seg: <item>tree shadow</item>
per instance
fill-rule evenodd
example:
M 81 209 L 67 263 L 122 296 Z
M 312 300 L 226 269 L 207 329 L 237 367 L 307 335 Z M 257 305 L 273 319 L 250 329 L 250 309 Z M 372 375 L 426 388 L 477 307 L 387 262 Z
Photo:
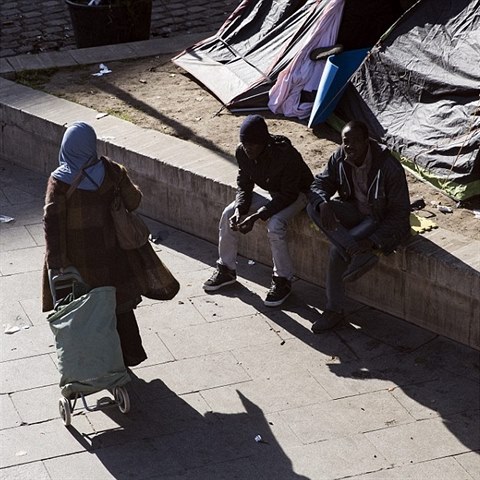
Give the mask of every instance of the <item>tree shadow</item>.
M 113 84 L 106 82 L 100 82 L 97 87 L 110 95 L 114 96 L 128 105 L 148 115 L 153 118 L 158 120 L 173 129 L 181 140 L 188 140 L 215 152 L 228 161 L 235 163 L 235 159 L 231 152 L 226 152 L 213 142 L 207 138 L 198 136 L 192 129 L 168 116 L 127 92 Z
M 88 443 L 87 449 L 96 456 L 115 479 L 122 480 L 158 478 L 209 480 L 213 478 L 238 479 L 264 478 L 256 466 L 268 461 L 281 466 L 285 479 L 309 480 L 303 476 L 294 473 L 291 462 L 277 441 L 271 427 L 272 423 L 267 420 L 262 410 L 237 390 L 243 408 L 242 412 L 230 414 L 210 411 L 201 412 L 201 407 L 207 405 L 196 394 L 188 394 L 181 397 L 172 392 L 158 377 L 148 381 L 141 378 L 143 369 L 139 368 L 132 375 L 132 382 L 127 386 L 132 402 L 132 409 L 128 415 L 121 414 L 116 408 L 103 410 L 107 417 L 107 424 L 103 430 L 94 426 L 98 419 L 88 416 L 96 431 L 88 436 L 81 435 L 70 426 L 72 434 L 84 445 Z

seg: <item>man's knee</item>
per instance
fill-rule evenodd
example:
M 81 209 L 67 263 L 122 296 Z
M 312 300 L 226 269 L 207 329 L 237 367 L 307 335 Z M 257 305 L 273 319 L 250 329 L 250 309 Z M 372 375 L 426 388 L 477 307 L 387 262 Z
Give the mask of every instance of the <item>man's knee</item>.
M 225 207 L 222 213 L 221 220 L 222 221 L 228 220 L 234 214 L 235 210 L 235 205 L 233 202 Z
M 286 221 L 274 215 L 267 222 L 267 234 L 270 239 L 281 239 L 285 238 L 288 225 Z

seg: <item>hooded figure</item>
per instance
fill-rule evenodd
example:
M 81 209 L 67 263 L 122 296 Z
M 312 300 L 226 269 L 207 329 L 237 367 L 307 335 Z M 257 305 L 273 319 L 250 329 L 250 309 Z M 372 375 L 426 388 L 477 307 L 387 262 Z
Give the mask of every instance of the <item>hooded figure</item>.
M 77 187 L 78 189 L 94 191 L 100 187 L 105 177 L 105 169 L 103 163 L 98 158 L 96 144 L 97 139 L 95 131 L 89 124 L 82 122 L 74 122 L 65 132 L 62 141 L 59 154 L 59 167 L 52 172 L 51 176 L 65 183 L 71 185 L 81 169 L 88 162 L 95 162 L 84 171 L 85 175 Z

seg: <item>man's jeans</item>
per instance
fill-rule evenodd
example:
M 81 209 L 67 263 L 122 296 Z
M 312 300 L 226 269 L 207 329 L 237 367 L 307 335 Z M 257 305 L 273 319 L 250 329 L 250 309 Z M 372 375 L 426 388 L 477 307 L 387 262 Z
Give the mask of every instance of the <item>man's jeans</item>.
M 330 248 L 329 259 L 326 282 L 327 304 L 326 309 L 333 310 L 339 312 L 343 311 L 345 296 L 345 290 L 342 277 L 352 259 L 346 251 L 350 248 L 356 246 L 356 241 L 364 239 L 373 233 L 377 228 L 377 224 L 373 218 L 362 214 L 353 203 L 345 202 L 340 200 L 334 199 L 330 203 L 340 224 L 336 230 L 328 231 L 321 226 L 320 215 L 310 204 L 307 207 L 307 212 L 310 217 L 329 239 L 332 244 Z
M 300 193 L 296 201 L 287 207 L 271 217 L 266 222 L 267 234 L 271 249 L 273 264 L 273 272 L 275 276 L 283 277 L 289 279 L 293 278 L 293 267 L 286 239 L 288 222 L 303 209 L 304 209 L 307 203 L 306 194 Z M 219 258 L 217 262 L 233 270 L 236 270 L 236 262 L 240 232 L 231 230 L 229 223 L 229 219 L 233 216 L 235 208 L 235 202 L 233 202 L 224 209 L 219 225 Z M 255 193 L 253 195 L 251 206 L 248 214 L 252 214 L 269 202 L 271 197 L 266 192 L 262 195 Z M 262 222 L 260 220 L 255 223 Z

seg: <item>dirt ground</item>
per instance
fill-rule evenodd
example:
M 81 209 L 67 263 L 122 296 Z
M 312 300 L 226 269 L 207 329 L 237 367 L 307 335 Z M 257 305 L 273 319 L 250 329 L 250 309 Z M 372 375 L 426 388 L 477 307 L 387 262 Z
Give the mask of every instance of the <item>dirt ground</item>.
M 158 56 L 131 61 L 112 62 L 107 65 L 113 72 L 99 77 L 91 75 L 99 71 L 98 65 L 23 76 L 19 80 L 49 93 L 126 120 L 144 127 L 158 130 L 164 133 L 200 144 L 211 149 L 232 155 L 238 140 L 238 129 L 246 113 L 234 114 L 225 109 L 221 103 L 184 71 L 172 63 L 169 56 Z M 427 206 L 420 214 L 428 216 L 440 227 L 480 240 L 480 220 L 474 216 L 473 209 L 479 209 L 478 201 L 461 206 L 438 191 L 407 173 L 411 201 L 423 198 Z M 268 112 L 263 112 L 271 132 L 288 136 L 315 173 L 321 170 L 340 141 L 340 135 L 326 124 L 312 130 L 308 129 L 305 121 L 275 116 Z M 439 204 L 453 208 L 453 213 L 442 213 L 436 208 Z

